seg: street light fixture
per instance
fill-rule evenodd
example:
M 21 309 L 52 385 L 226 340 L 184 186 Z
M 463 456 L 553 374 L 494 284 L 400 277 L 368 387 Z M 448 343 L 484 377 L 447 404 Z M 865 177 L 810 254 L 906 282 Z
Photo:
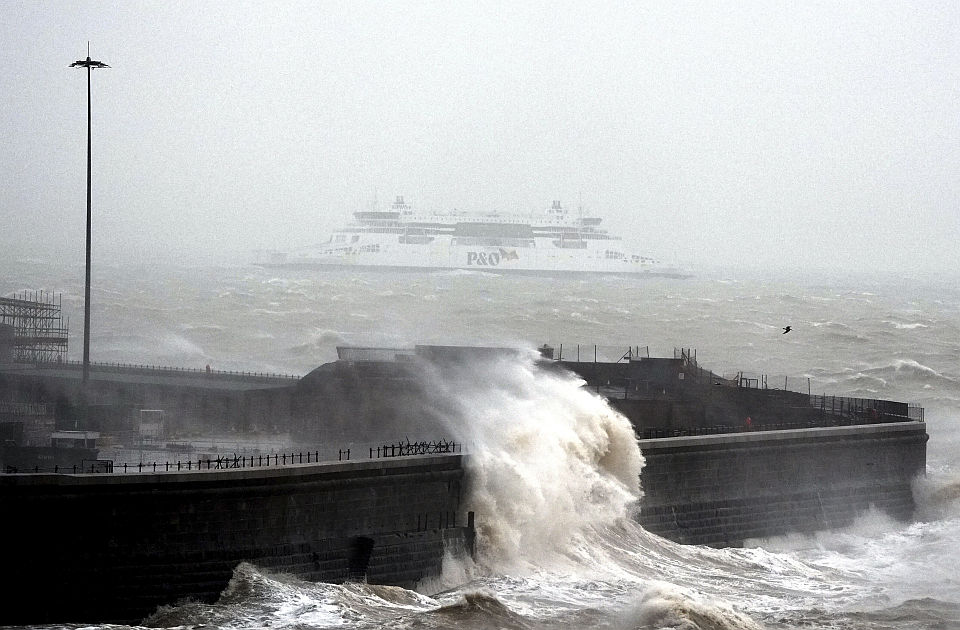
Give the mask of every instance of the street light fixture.
M 85 67 L 88 71 L 88 123 L 87 146 L 87 194 L 86 217 L 86 259 L 85 282 L 84 311 L 84 337 L 83 360 L 83 384 L 87 383 L 89 376 L 89 349 L 90 327 L 90 292 L 91 270 L 91 91 L 90 70 L 97 68 L 106 68 L 111 67 L 100 61 L 92 60 L 89 54 L 89 41 L 87 59 L 73 62 L 69 67 Z

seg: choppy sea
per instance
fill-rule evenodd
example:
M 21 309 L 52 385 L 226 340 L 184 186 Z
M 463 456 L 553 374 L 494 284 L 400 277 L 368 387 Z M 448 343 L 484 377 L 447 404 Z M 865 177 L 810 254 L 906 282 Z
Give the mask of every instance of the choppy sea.
M 677 545 L 646 532 L 632 518 L 643 477 L 643 462 L 628 423 L 573 380 L 540 374 L 524 361 L 458 391 L 460 402 L 477 419 L 467 435 L 477 487 L 470 499 L 481 527 L 476 562 L 447 559 L 442 577 L 411 591 L 392 587 L 314 584 L 240 564 L 217 604 L 184 603 L 162 609 L 142 623 L 150 627 L 205 628 L 680 628 L 701 629 L 804 628 L 881 629 L 960 628 L 960 285 L 955 278 L 903 278 L 866 275 L 800 276 L 713 271 L 685 279 L 539 278 L 468 272 L 403 273 L 283 271 L 245 265 L 99 267 L 94 272 L 91 358 L 97 361 L 298 374 L 335 359 L 337 345 L 407 347 L 420 343 L 564 347 L 564 352 L 615 358 L 630 346 L 667 357 L 678 347 L 695 349 L 700 364 L 718 373 L 764 375 L 770 387 L 913 402 L 925 407 L 929 435 L 927 476 L 915 483 L 916 521 L 902 524 L 873 509 L 843 530 L 752 541 L 742 550 Z M 9 265 L 0 282 L 0 296 L 40 289 L 62 293 L 64 313 L 70 316 L 71 359 L 81 356 L 83 269 L 23 259 Z

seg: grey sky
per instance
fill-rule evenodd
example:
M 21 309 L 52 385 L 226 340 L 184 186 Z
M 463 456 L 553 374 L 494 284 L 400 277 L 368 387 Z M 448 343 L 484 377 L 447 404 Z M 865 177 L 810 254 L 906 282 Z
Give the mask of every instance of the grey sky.
M 859 269 L 955 270 L 960 262 L 960 3 L 773 3 L 467 3 L 0 2 L 0 49 L 8 66 L 1 77 L 0 254 L 83 262 L 86 77 L 68 64 L 85 56 L 89 38 L 92 56 L 114 67 L 94 73 L 94 259 L 125 260 L 157 256 L 220 256 L 258 247 L 281 248 L 318 242 L 359 207 L 400 194 L 420 209 L 533 211 L 557 198 L 605 216 L 608 227 L 646 242 L 648 251 L 694 265 L 704 263 L 780 268 L 841 266 Z

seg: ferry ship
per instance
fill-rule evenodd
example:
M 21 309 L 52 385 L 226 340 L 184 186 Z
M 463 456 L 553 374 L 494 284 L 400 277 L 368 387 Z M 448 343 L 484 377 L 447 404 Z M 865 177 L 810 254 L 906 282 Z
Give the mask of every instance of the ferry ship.
M 354 212 L 354 223 L 335 231 L 327 242 L 288 253 L 273 252 L 262 266 L 279 267 L 353 268 L 423 270 L 453 269 L 504 272 L 549 273 L 628 274 L 652 276 L 684 277 L 676 267 L 664 264 L 652 257 L 623 247 L 622 239 L 600 228 L 601 218 L 573 216 L 556 200 L 541 216 L 525 216 L 517 214 L 471 214 L 454 211 L 446 213 L 419 214 L 398 195 L 388 211 L 372 210 Z

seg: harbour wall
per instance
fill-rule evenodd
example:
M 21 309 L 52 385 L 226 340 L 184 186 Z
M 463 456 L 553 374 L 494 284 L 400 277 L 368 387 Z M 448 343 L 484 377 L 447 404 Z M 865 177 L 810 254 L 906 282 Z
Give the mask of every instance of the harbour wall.
M 157 606 L 188 598 L 215 602 L 241 561 L 315 581 L 342 582 L 351 579 L 410 587 L 440 572 L 444 553 L 469 553 L 473 543 L 472 515 L 462 513 L 463 455 L 454 454 L 198 472 L 111 474 L 0 474 L 5 569 L 0 580 L 5 603 L 0 612 L 0 624 L 111 621 L 133 623 L 156 611 Z
M 847 526 L 859 515 L 873 506 L 896 518 L 908 521 L 915 509 L 911 482 L 925 471 L 927 435 L 923 421 L 650 439 L 638 441 L 646 462 L 640 478 L 644 494 L 641 504 L 640 523 L 649 531 L 680 543 L 719 546 L 741 546 L 746 540 L 798 532 L 805 533 Z

